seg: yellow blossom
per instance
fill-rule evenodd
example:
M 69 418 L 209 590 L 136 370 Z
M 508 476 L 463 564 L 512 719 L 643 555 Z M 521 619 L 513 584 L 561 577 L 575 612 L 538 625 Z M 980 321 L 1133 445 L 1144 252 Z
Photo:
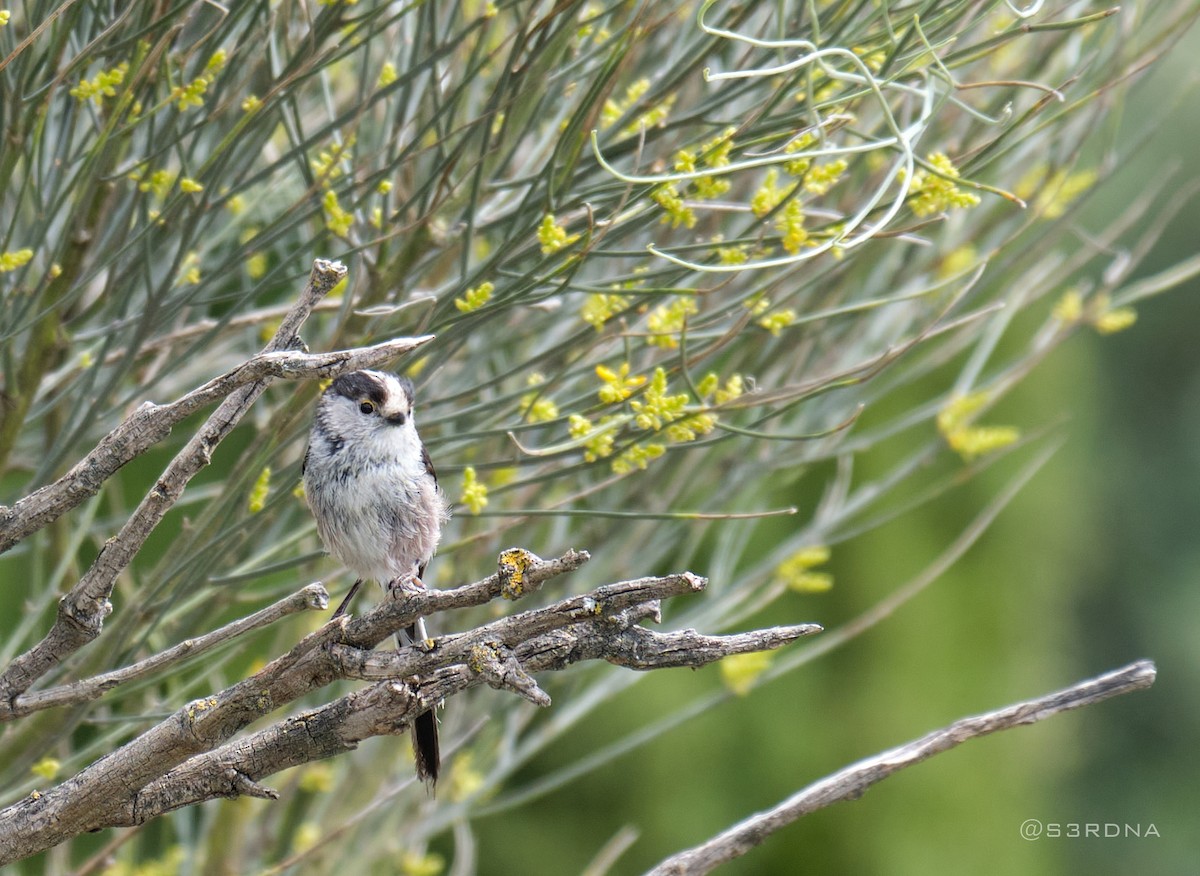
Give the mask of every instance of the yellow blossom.
M 454 306 L 462 313 L 470 313 L 483 307 L 491 298 L 495 286 L 491 282 L 485 281 L 476 287 L 469 288 L 463 297 L 454 299 Z
M 590 463 L 611 455 L 613 451 L 615 429 L 612 417 L 603 417 L 597 424 L 593 424 L 587 417 L 577 414 L 571 414 L 568 419 L 568 429 L 570 436 L 574 439 L 583 441 L 585 461 Z
M 611 99 L 606 100 L 601 113 L 600 125 L 602 129 L 610 127 L 620 119 L 627 109 L 643 96 L 650 88 L 650 80 L 646 78 L 641 78 L 627 87 L 622 99 Z
M 251 490 L 248 505 L 249 512 L 253 514 L 261 512 L 265 506 L 269 491 L 271 472 L 270 467 L 264 467 Z
M 485 776 L 474 766 L 474 759 L 471 751 L 465 751 L 454 758 L 448 779 L 448 798 L 453 802 L 460 802 L 477 793 L 485 784 Z
M 116 96 L 115 87 L 122 83 L 128 70 L 128 63 L 124 62 L 107 71 L 103 71 L 95 76 L 92 80 L 82 80 L 68 92 L 81 101 L 91 100 L 98 106 L 102 104 L 103 98 Z
M 745 390 L 744 378 L 739 374 L 735 374 L 728 378 L 723 388 L 715 390 L 714 397 L 714 401 L 719 405 L 738 398 L 744 394 Z
M 1071 324 L 1078 322 L 1084 315 L 1084 301 L 1082 293 L 1077 289 L 1068 289 L 1054 306 L 1053 316 L 1062 323 Z
M 811 158 L 805 157 L 787 160 L 783 164 L 784 171 L 793 177 L 803 177 L 808 171 L 811 165 Z M 789 154 L 806 150 L 813 146 L 816 141 L 815 135 L 810 131 L 795 138 L 784 147 L 784 152 Z
M 945 153 L 937 152 L 929 155 L 927 160 L 938 172 L 919 170 L 913 174 L 908 196 L 913 213 L 919 217 L 947 211 L 956 208 L 969 208 L 978 204 L 981 199 L 973 193 L 962 191 L 954 181 L 959 178 L 959 172 Z
M 335 782 L 332 768 L 326 762 L 314 762 L 304 767 L 300 772 L 298 783 L 299 790 L 308 793 L 326 793 L 333 789 Z
M 732 655 L 721 659 L 719 663 L 721 677 L 727 688 L 737 696 L 746 696 L 757 682 L 758 678 L 769 668 L 773 660 L 773 653 L 768 651 L 760 651 Z
M 262 103 L 261 99 L 252 94 L 244 99 L 241 104 L 241 109 L 245 112 L 249 113 L 255 111 L 261 107 Z
M 1012 444 L 1020 438 L 1020 431 L 1013 427 L 973 426 L 974 416 L 991 401 L 991 394 L 985 390 L 954 397 L 942 408 L 937 417 L 937 427 L 949 447 L 967 462 Z
M 777 217 L 774 224 L 781 234 L 781 244 L 788 253 L 796 254 L 808 240 L 808 233 L 804 226 L 805 218 L 802 205 L 799 198 L 792 198 Z
M 195 193 L 202 192 L 204 189 L 203 185 L 193 179 L 185 177 L 180 180 L 179 185 L 180 189 L 185 193 Z
M 326 217 L 326 225 L 335 235 L 343 237 L 347 235 L 353 223 L 353 214 L 341 208 L 336 193 L 331 189 L 326 191 L 323 200 L 323 206 Z
M 258 280 L 265 275 L 268 265 L 268 258 L 266 253 L 259 251 L 248 256 L 246 264 L 248 276 L 252 279 Z
M 818 545 L 802 548 L 781 562 L 775 571 L 775 576 L 791 590 L 803 593 L 814 593 L 828 591 L 833 586 L 833 578 L 829 573 L 813 571 L 814 567 L 827 563 L 830 557 L 829 547 Z
M 469 466 L 464 470 L 462 490 L 459 501 L 468 508 L 474 514 L 478 514 L 488 505 L 488 490 L 485 484 L 478 480 L 474 467 Z
M 538 391 L 523 394 L 518 406 L 523 410 L 523 415 L 526 422 L 533 423 L 545 422 L 556 419 L 559 414 L 558 406 L 553 400 L 543 395 Z M 545 383 L 545 377 L 539 372 L 534 372 L 527 378 L 527 385 L 534 387 L 540 386 Z
M 657 430 L 683 416 L 688 400 L 687 394 L 668 394 L 667 375 L 663 367 L 657 367 L 652 379 L 639 399 L 632 401 L 630 405 L 635 415 L 635 423 L 640 428 L 648 430 Z
M 182 112 L 192 106 L 199 107 L 204 105 L 204 96 L 210 84 L 210 78 L 206 76 L 200 76 L 185 86 L 177 86 L 172 89 L 169 99 L 176 102 L 178 110 Z
M 578 240 L 579 234 L 569 235 L 563 225 L 557 223 L 553 214 L 544 214 L 541 224 L 538 229 L 537 235 L 543 255 L 549 255 Z
M 844 159 L 838 159 L 811 168 L 805 176 L 803 185 L 806 191 L 812 194 L 821 195 L 827 193 L 830 188 L 838 182 L 849 165 Z
M 1103 294 L 1096 297 L 1092 304 L 1090 320 L 1092 326 L 1099 334 L 1106 335 L 1115 333 L 1131 327 L 1136 321 L 1138 313 L 1131 307 L 1124 307 L 1112 308 L 1108 294 Z
M 625 310 L 629 307 L 632 300 L 631 296 L 619 294 L 594 293 L 587 296 L 580 312 L 581 319 L 593 326 L 597 331 L 602 331 L 605 323 L 615 315 Z
M 34 254 L 32 249 L 26 248 L 0 253 L 0 273 L 12 271 L 24 266 L 31 260 Z
M 634 445 L 628 448 L 612 461 L 611 467 L 614 473 L 623 475 L 631 472 L 635 469 L 645 471 L 650 461 L 663 455 L 666 449 L 664 445 L 655 443 L 640 445 Z
M 439 876 L 445 870 L 445 861 L 441 855 L 434 853 L 421 853 L 414 851 L 407 851 L 400 857 L 399 866 L 401 876 Z
M 679 344 L 678 337 L 684 328 L 687 317 L 698 314 L 698 306 L 692 296 L 675 298 L 671 303 L 658 306 L 647 316 L 647 327 L 652 334 L 647 340 L 648 344 L 668 349 L 677 348 Z
M 46 756 L 40 759 L 30 767 L 30 771 L 35 775 L 47 781 L 53 781 L 58 775 L 61 769 L 61 762 L 55 758 Z
M 623 362 L 616 373 L 602 364 L 595 367 L 595 372 L 604 384 L 598 392 L 600 401 L 609 404 L 615 403 L 629 398 L 633 391 L 646 383 L 646 377 L 641 375 L 629 376 L 631 365 L 627 362 Z
M 393 183 L 389 180 L 384 179 L 379 182 L 376 188 L 377 192 L 382 195 L 385 195 L 389 193 L 393 190 Z
M 6 26 L 9 23 L 11 14 L 9 10 L 5 9 L 0 9 L 0 27 Z
M 761 218 L 772 212 L 795 187 L 795 184 L 782 188 L 778 186 L 778 172 L 773 168 L 768 171 L 764 181 L 752 197 L 750 205 L 752 211 L 757 217 Z
M 683 226 L 689 228 L 695 227 L 697 219 L 693 210 L 685 204 L 676 187 L 672 182 L 658 187 L 651 192 L 650 198 L 667 213 L 662 219 L 663 223 L 671 222 L 672 227 Z
M 791 307 L 770 313 L 757 319 L 757 324 L 768 331 L 774 336 L 778 337 L 784 329 L 795 323 L 797 318 L 796 312 Z
M 378 78 L 377 83 L 377 88 L 384 88 L 398 80 L 398 75 L 394 64 L 390 61 L 384 63 Z

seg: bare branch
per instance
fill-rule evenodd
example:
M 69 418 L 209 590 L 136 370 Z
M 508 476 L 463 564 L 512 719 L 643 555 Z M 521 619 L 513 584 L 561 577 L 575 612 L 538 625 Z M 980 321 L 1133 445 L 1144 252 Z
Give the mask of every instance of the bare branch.
M 923 737 L 852 765 L 807 787 L 770 810 L 756 814 L 700 845 L 670 857 L 648 872 L 648 876 L 692 876 L 709 872 L 718 866 L 744 854 L 781 828 L 810 813 L 839 801 L 860 798 L 869 787 L 900 770 L 958 746 L 967 740 L 1023 725 L 1035 723 L 1063 712 L 1091 705 L 1109 698 L 1150 687 L 1157 676 L 1154 662 L 1143 660 L 1039 698 L 980 715 L 963 719 Z
M 118 574 L 125 568 L 192 479 L 210 460 L 215 447 L 226 437 L 269 383 L 265 376 L 235 388 L 173 460 L 115 537 L 110 538 L 84 577 L 60 600 L 55 623 L 42 641 L 12 661 L 0 677 L 0 700 L 13 704 L 18 696 L 65 658 L 97 637 L 111 608 L 109 597 Z M 44 495 L 40 502 L 49 503 L 39 516 L 35 507 L 28 507 L 14 519 L 15 508 L 0 516 L 0 531 L 15 519 L 28 520 L 49 514 L 50 520 L 97 489 L 104 478 L 131 457 L 129 444 L 139 445 L 134 436 L 148 429 L 160 439 L 170 429 L 155 423 L 154 408 L 143 407 L 137 425 L 114 439 L 121 429 L 109 435 L 97 449 L 57 483 L 67 482 L 56 495 Z M 347 273 L 340 263 L 317 259 L 301 298 L 288 314 L 263 352 L 269 354 L 291 349 L 300 343 L 298 332 L 313 308 Z M 99 463 L 97 452 L 113 469 Z M 31 524 L 19 523 L 20 530 Z
M 700 591 L 706 581 L 689 573 L 615 583 L 455 635 L 380 655 L 364 651 L 423 613 L 533 592 L 549 577 L 579 567 L 588 554 L 571 550 L 556 560 L 543 560 L 528 552 L 514 549 L 501 553 L 498 574 L 457 590 L 404 594 L 354 621 L 344 616 L 331 621 L 251 677 L 211 697 L 192 702 L 134 740 L 58 786 L 0 810 L 0 864 L 32 854 L 85 831 L 134 824 L 179 807 L 221 796 L 274 794 L 258 782 L 279 770 L 353 749 L 367 737 L 400 733 L 419 715 L 461 691 L 484 684 L 514 692 L 542 706 L 550 701 L 530 673 L 561 669 L 577 661 L 599 659 L 638 668 L 702 665 L 735 653 L 779 646 L 819 629 L 815 624 L 715 637 L 686 631 L 654 635 L 636 623 L 657 613 L 659 599 Z M 390 677 L 323 706 L 282 720 L 244 738 L 234 738 L 244 727 L 323 685 L 351 675 L 368 676 L 368 669 Z
M 98 698 L 120 684 L 148 676 L 177 663 L 199 655 L 219 645 L 302 610 L 325 610 L 328 606 L 328 594 L 320 584 L 312 584 L 257 612 L 197 638 L 186 640 L 171 648 L 126 667 L 86 679 L 46 690 L 18 696 L 13 704 L 0 701 L 0 721 L 12 720 L 40 710 L 78 703 Z

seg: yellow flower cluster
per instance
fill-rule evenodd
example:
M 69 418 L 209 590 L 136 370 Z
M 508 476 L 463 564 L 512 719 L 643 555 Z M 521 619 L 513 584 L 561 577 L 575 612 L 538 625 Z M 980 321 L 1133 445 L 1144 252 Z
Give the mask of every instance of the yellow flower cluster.
M 658 306 L 647 316 L 647 327 L 651 333 L 646 343 L 667 349 L 676 349 L 679 345 L 678 337 L 684 328 L 687 317 L 695 315 L 699 312 L 695 299 L 691 296 L 675 298 L 671 303 Z
M 639 100 L 650 90 L 651 82 L 646 78 L 641 78 L 627 87 L 622 98 L 606 100 L 601 112 L 600 127 L 605 130 L 615 124 Z M 635 136 L 643 126 L 647 128 L 664 125 L 675 100 L 675 95 L 668 95 L 634 120 L 620 131 L 622 137 Z
M 759 651 L 728 656 L 720 660 L 719 664 L 722 681 L 731 692 L 738 696 L 746 696 L 755 685 L 758 679 L 770 666 L 773 660 L 773 651 Z
M 32 249 L 26 248 L 0 253 L 0 273 L 9 272 L 24 266 L 32 259 L 34 253 Z
M 767 173 L 763 182 L 752 197 L 750 207 L 755 216 L 762 218 L 774 210 L 795 188 L 796 183 L 783 187 L 778 186 L 778 171 L 772 167 Z
M 629 362 L 623 362 L 616 372 L 602 365 L 597 365 L 595 371 L 603 384 L 598 393 L 601 402 L 608 404 L 616 403 L 629 398 L 634 390 L 638 389 L 646 383 L 646 378 L 640 375 L 630 376 L 630 366 Z
M 627 86 L 622 99 L 616 99 L 610 98 L 606 100 L 601 112 L 600 125 L 602 129 L 607 129 L 617 122 L 631 106 L 639 100 L 649 89 L 651 84 L 649 78 L 642 78 Z
M 802 205 L 799 198 L 790 199 L 774 222 L 781 235 L 781 244 L 786 251 L 795 255 L 808 241 L 808 233 L 804 225 L 805 217 Z
M 485 281 L 476 287 L 469 288 L 463 297 L 454 299 L 454 306 L 462 313 L 469 313 L 477 310 L 484 306 L 491 298 L 495 287 L 491 282 Z
M 632 300 L 631 296 L 620 294 L 594 293 L 587 296 L 580 312 L 580 317 L 598 331 L 602 331 L 607 321 L 630 306 Z
M 545 422 L 556 419 L 559 415 L 559 410 L 557 404 L 539 391 L 533 391 L 522 396 L 519 404 L 526 422 L 533 423 Z M 528 377 L 527 384 L 531 387 L 538 387 L 545 383 L 545 376 L 536 371 Z
M 122 83 L 128 70 L 128 63 L 123 62 L 112 69 L 98 73 L 92 80 L 82 80 L 74 87 L 68 93 L 82 102 L 90 99 L 98 106 L 102 104 L 103 98 L 116 96 L 116 86 Z
M 667 214 L 660 220 L 664 223 L 670 223 L 673 228 L 681 226 L 691 228 L 695 226 L 697 218 L 693 210 L 687 206 L 673 182 L 656 187 L 649 196 Z
M 615 418 L 611 416 L 602 417 L 595 425 L 585 415 L 573 414 L 568 417 L 568 431 L 572 438 L 583 442 L 585 460 L 590 463 L 611 455 L 613 451 L 614 435 L 618 425 Z
M 927 160 L 937 172 L 919 170 L 914 173 L 909 190 L 908 198 L 914 214 L 921 217 L 943 212 L 956 208 L 969 208 L 977 205 L 980 201 L 979 197 L 969 192 L 962 191 L 954 181 L 959 178 L 959 171 L 945 153 L 937 152 L 928 155 Z
M 782 561 L 775 570 L 776 577 L 791 590 L 802 593 L 818 593 L 827 591 L 833 587 L 833 576 L 827 572 L 813 571 L 814 567 L 823 565 L 829 561 L 831 553 L 827 546 L 810 546 L 801 549 Z
M 336 143 L 326 150 L 320 151 L 315 159 L 310 160 L 310 165 L 315 175 L 323 182 L 334 179 L 341 175 L 342 171 L 340 164 L 348 155 L 349 151 L 356 145 L 356 137 L 352 136 L 340 143 Z
M 848 167 L 848 163 L 843 159 L 836 160 L 812 167 L 805 176 L 803 185 L 806 191 L 815 195 L 824 195 L 838 182 Z
M 662 456 L 665 452 L 665 446 L 658 443 L 648 443 L 632 445 L 620 454 L 612 463 L 612 469 L 614 473 L 622 475 L 627 474 L 635 470 L 645 470 L 648 466 L 649 462 Z
M 377 87 L 381 89 L 386 87 L 397 81 L 398 75 L 394 64 L 390 61 L 384 63 L 377 81 Z
M 469 509 L 474 514 L 478 514 L 488 505 L 488 490 L 485 484 L 478 480 L 474 467 L 469 466 L 464 470 L 462 490 L 459 501 Z
M 937 428 L 950 448 L 967 462 L 1015 443 L 1020 437 L 1020 431 L 1014 427 L 1000 426 L 973 426 L 974 416 L 991 401 L 991 395 L 986 390 L 957 396 L 949 401 L 937 415 Z
M 636 426 L 646 430 L 660 430 L 665 425 L 681 418 L 688 401 L 688 394 L 667 394 L 667 376 L 664 368 L 658 367 L 652 379 L 639 399 L 633 400 L 630 405 L 634 412 Z
M 264 508 L 269 493 L 271 474 L 271 467 L 264 467 L 251 489 L 248 504 L 248 510 L 253 514 L 261 512 Z
M 323 197 L 323 207 L 326 217 L 326 225 L 336 236 L 345 237 L 348 233 L 353 223 L 353 214 L 341 207 L 336 192 L 331 189 L 327 189 Z
M 549 213 L 544 215 L 537 231 L 537 235 L 543 255 L 550 255 L 579 239 L 579 234 L 569 235 L 564 226 L 556 222 L 554 215 Z
M 1068 325 L 1080 322 L 1086 322 L 1102 335 L 1112 334 L 1131 327 L 1137 321 L 1137 313 L 1135 309 L 1127 306 L 1113 308 L 1110 297 L 1106 294 L 1099 294 L 1086 303 L 1080 291 L 1073 289 L 1067 291 L 1055 305 L 1053 315 L 1061 322 Z
M 185 86 L 177 86 L 173 88 L 169 99 L 176 102 L 179 111 L 184 111 L 190 106 L 201 107 L 204 103 L 204 96 L 212 82 L 225 66 L 227 55 L 224 50 L 219 50 L 211 56 L 206 64 L 204 73 Z

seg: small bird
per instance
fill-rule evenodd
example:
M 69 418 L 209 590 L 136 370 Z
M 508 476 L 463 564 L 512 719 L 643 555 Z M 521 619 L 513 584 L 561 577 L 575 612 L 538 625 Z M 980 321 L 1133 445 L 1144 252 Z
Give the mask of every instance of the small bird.
M 423 588 L 422 576 L 439 543 L 442 527 L 450 514 L 429 455 L 417 432 L 413 415 L 414 388 L 411 380 L 389 373 L 363 369 L 336 377 L 318 401 L 302 472 L 306 497 L 316 521 L 318 532 L 327 550 L 358 577 L 338 612 L 343 613 L 364 579 L 373 579 L 387 590 Z M 436 715 L 432 710 L 417 717 L 411 729 L 418 777 L 436 785 L 440 763 Z M 423 618 L 404 631 L 413 643 L 428 638 Z

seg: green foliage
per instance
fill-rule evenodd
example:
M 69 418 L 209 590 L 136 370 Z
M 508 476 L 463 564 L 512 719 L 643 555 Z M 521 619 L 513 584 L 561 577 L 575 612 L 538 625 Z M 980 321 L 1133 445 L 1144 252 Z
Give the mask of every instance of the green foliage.
M 833 552 L 1029 446 L 1017 432 L 972 423 L 1078 328 L 1113 331 L 1133 323 L 1132 301 L 1178 282 L 1126 286 L 1069 232 L 1079 204 L 1114 168 L 1083 161 L 1085 140 L 1119 101 L 1119 84 L 1190 14 L 1185 3 L 1110 15 L 1076 3 L 1020 21 L 1005 3 L 594 3 L 198 3 L 13 8 L 0 36 L 0 282 L 3 498 L 8 502 L 59 476 L 142 400 L 171 400 L 252 354 L 295 296 L 315 256 L 345 260 L 351 279 L 304 331 L 313 350 L 432 332 L 438 340 L 398 367 L 417 381 L 419 423 L 448 494 L 461 504 L 429 583 L 444 587 L 487 575 L 498 549 L 515 542 L 547 556 L 570 545 L 593 551 L 589 581 L 689 568 L 713 579 L 707 596 L 673 608 L 669 623 L 724 630 L 833 580 L 795 559 L 816 544 Z M 438 800 L 384 776 L 406 774 L 394 744 L 336 760 L 327 774 L 277 777 L 284 800 L 213 803 L 202 820 L 183 812 L 120 849 L 125 862 L 235 859 L 245 871 L 327 866 L 352 854 L 362 870 L 436 872 L 443 858 L 425 848 L 478 813 L 504 813 L 609 760 L 570 762 L 526 785 L 521 771 L 640 677 L 612 669 L 551 681 L 557 705 L 547 716 L 494 691 L 450 704 L 444 732 L 456 754 Z M 267 394 L 120 581 L 104 636 L 56 676 L 71 679 L 131 661 L 244 614 L 319 575 L 332 575 L 296 485 L 315 385 L 280 385 Z M 221 688 L 287 648 L 303 631 L 297 621 L 155 681 L 115 691 L 95 705 L 9 727 L 0 780 L 8 800 L 87 764 L 185 701 Z M 0 559 L 9 599 L 26 607 L 1 620 L 0 664 L 39 640 L 59 593 L 76 581 L 190 432 L 185 423 L 163 446 L 116 475 L 102 493 Z M 1111 242 L 1150 210 L 1149 198 L 1091 235 Z M 751 670 L 774 677 L 816 654 L 800 649 Z M 856 457 L 888 460 L 871 480 L 854 477 Z M 901 432 L 919 437 L 892 459 L 888 441 Z M 647 720 L 681 721 L 698 698 Z M 76 864 L 98 844 L 85 838 L 67 852 Z

